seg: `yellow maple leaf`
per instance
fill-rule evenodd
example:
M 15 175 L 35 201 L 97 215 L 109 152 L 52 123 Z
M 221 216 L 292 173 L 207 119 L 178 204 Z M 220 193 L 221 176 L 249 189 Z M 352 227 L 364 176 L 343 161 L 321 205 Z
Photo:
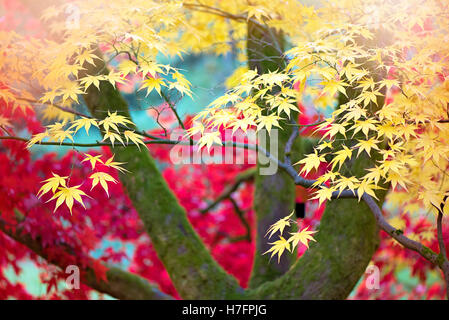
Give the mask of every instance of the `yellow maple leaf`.
M 185 94 L 191 98 L 192 98 L 192 93 L 190 87 L 191 87 L 191 83 L 184 77 L 184 75 L 178 72 L 173 72 L 172 76 L 175 81 L 170 84 L 169 89 L 175 89 L 183 95 Z
M 306 176 L 312 169 L 318 169 L 319 165 L 323 162 L 326 162 L 324 155 L 319 156 L 316 150 L 313 154 L 309 154 L 303 159 L 296 163 L 294 164 L 304 164 L 304 165 L 300 172 L 301 174 L 305 172 Z
M 73 142 L 74 142 L 73 135 L 72 137 L 73 131 L 67 130 L 52 130 L 48 133 L 50 133 L 50 140 L 60 142 L 61 145 L 64 141 L 64 140 L 69 139 Z
M 119 165 L 125 164 L 126 163 L 112 161 L 114 160 L 114 155 L 112 155 L 112 157 L 105 161 L 104 164 L 105 166 L 114 168 L 121 172 L 130 172 Z
M 372 138 L 368 140 L 359 140 L 358 139 L 359 143 L 355 145 L 355 148 L 358 148 L 357 157 L 364 151 L 370 156 L 371 149 L 379 150 L 377 144 L 381 142 L 380 141 L 373 138 Z
M 286 249 L 289 251 L 291 251 L 290 247 L 290 243 L 284 238 L 281 236 L 280 235 L 280 239 L 272 243 L 268 243 L 273 246 L 267 251 L 264 253 L 263 254 L 269 253 L 271 252 L 270 260 L 274 255 L 278 254 L 278 263 L 280 262 L 280 258 L 283 253 L 285 250 Z
M 125 80 L 119 72 L 114 72 L 111 70 L 108 75 L 104 75 L 104 80 L 108 81 L 110 83 L 115 87 L 116 83 L 124 84 L 125 82 Z
M 299 110 L 296 105 L 296 100 L 291 99 L 287 98 L 285 98 L 283 99 L 274 105 L 274 107 L 277 107 L 277 111 L 279 116 L 281 112 L 283 112 L 287 114 L 288 118 L 290 118 L 290 112 L 291 110 L 297 112 L 299 112 Z
M 98 172 L 94 173 L 88 178 L 92 179 L 92 184 L 91 191 L 99 182 L 109 197 L 108 189 L 108 185 L 107 182 L 112 182 L 116 184 L 117 182 L 117 180 L 115 179 L 110 175 L 104 172 Z
M 133 61 L 129 60 L 123 60 L 125 61 L 121 62 L 118 68 L 124 78 L 125 77 L 131 73 L 135 73 L 136 71 L 137 66 Z
M 81 163 L 87 161 L 89 161 L 92 167 L 92 171 L 94 169 L 97 162 L 99 162 L 103 164 L 103 161 L 101 159 L 101 155 L 94 156 L 85 153 L 86 158 L 81 161 Z
M 66 187 L 66 186 L 57 188 L 59 191 L 53 195 L 53 197 L 46 202 L 48 202 L 57 199 L 54 211 L 55 212 L 60 205 L 65 202 L 66 206 L 68 207 L 71 214 L 72 214 L 72 208 L 74 201 L 80 202 L 79 203 L 85 208 L 85 206 L 82 199 L 82 196 L 87 196 L 83 191 L 78 188 L 82 185 L 77 185 L 79 186 L 70 187 Z
M 162 86 L 166 86 L 165 81 L 163 78 L 148 78 L 144 80 L 142 86 L 138 89 L 141 90 L 147 88 L 146 96 L 148 96 L 151 91 L 156 90 L 160 96 L 161 94 L 161 88 Z
M 339 169 L 339 171 L 342 165 L 347 159 L 351 159 L 352 155 L 352 150 L 347 147 L 344 145 L 343 144 L 343 149 L 338 151 L 333 154 L 335 155 L 334 157 L 331 161 L 332 167 L 333 170 L 337 164 L 338 165 Z
M 278 71 L 270 71 L 261 75 L 260 75 L 256 81 L 266 86 L 271 87 L 275 85 L 282 87 L 282 83 L 285 81 L 289 80 L 289 76 L 288 75 L 283 73 L 279 73 Z
M 78 54 L 75 61 L 81 65 L 82 65 L 86 62 L 94 66 L 95 66 L 94 58 L 95 59 L 101 60 L 98 56 L 92 53 L 92 50 L 85 50 L 80 54 Z
M 123 146 L 125 146 L 124 142 L 120 135 L 111 131 L 106 131 L 104 135 L 104 137 L 102 141 L 109 139 L 113 147 L 114 147 L 115 140 L 117 140 L 121 142 Z
M 46 132 L 39 133 L 33 136 L 27 143 L 27 148 L 31 148 L 34 144 L 39 143 L 41 143 L 43 139 L 50 136 L 48 132 L 49 131 L 44 131 Z
M 367 119 L 362 121 L 357 120 L 353 126 L 349 129 L 354 129 L 353 137 L 360 131 L 362 131 L 365 135 L 365 137 L 368 137 L 370 129 L 371 131 L 375 131 L 376 129 L 375 123 L 377 123 L 377 121 L 373 119 Z
M 393 136 L 398 134 L 398 132 L 396 128 L 390 123 L 386 123 L 379 126 L 377 126 L 377 131 L 378 135 L 377 136 L 378 138 L 382 136 L 382 135 L 389 139 L 393 139 Z
M 323 142 L 316 147 L 317 150 L 321 151 L 327 148 L 332 149 L 333 149 L 333 147 L 332 142 L 328 141 L 325 141 Z
M 290 215 L 287 216 L 281 219 L 272 225 L 270 227 L 265 235 L 266 236 L 269 234 L 268 238 L 271 238 L 273 234 L 279 231 L 281 236 L 286 226 L 287 227 L 290 226 L 291 221 L 290 220 L 290 219 L 294 213 L 294 210 L 293 210 Z
M 347 177 L 341 176 L 341 178 L 335 181 L 335 188 L 338 189 L 340 193 L 338 194 L 341 194 L 341 192 L 348 189 L 355 193 L 354 191 L 357 186 L 359 182 L 359 180 L 355 177 Z
M 381 167 L 379 166 L 375 166 L 372 168 L 370 168 L 366 170 L 370 172 L 363 176 L 363 180 L 369 182 L 374 182 L 375 185 L 377 185 L 382 177 L 384 177 L 384 173 Z
M 55 193 L 56 189 L 61 186 L 64 187 L 66 186 L 66 179 L 69 177 L 62 177 L 52 172 L 53 177 L 45 180 L 42 182 L 46 182 L 40 189 L 37 195 L 39 199 L 43 194 L 44 194 L 52 190 L 53 193 Z
M 80 82 L 83 86 L 84 84 L 84 89 L 85 91 L 93 84 L 99 91 L 100 89 L 100 81 L 105 79 L 106 78 L 102 75 L 97 76 L 91 75 L 89 75 L 85 77 L 80 79 Z
M 308 227 L 304 228 L 300 231 L 294 233 L 290 233 L 291 237 L 286 241 L 291 242 L 292 242 L 292 248 L 295 248 L 298 244 L 300 242 L 306 246 L 308 249 L 309 247 L 308 242 L 311 241 L 316 241 L 312 236 L 313 234 L 317 232 L 318 231 L 309 231 L 308 228 L 310 227 L 306 226 Z
M 142 74 L 144 78 L 148 76 L 146 75 L 150 75 L 152 79 L 153 78 L 158 74 L 165 74 L 165 72 L 163 69 L 164 65 L 159 64 L 155 63 L 144 62 L 139 64 L 139 70 Z
M 323 135 L 322 139 L 326 138 L 327 136 L 331 139 L 332 138 L 338 133 L 342 134 L 345 138 L 346 136 L 346 127 L 345 127 L 347 123 L 339 124 L 341 123 L 333 123 L 330 125 L 330 129 Z
M 363 101 L 365 107 L 368 106 L 369 103 L 372 102 L 376 105 L 377 105 L 377 96 L 381 96 L 383 94 L 376 90 L 372 91 L 368 90 L 364 90 L 359 96 L 360 96 L 360 100 Z
M 398 80 L 396 79 L 384 79 L 379 82 L 380 86 L 379 88 L 381 88 L 385 86 L 388 88 L 386 89 L 391 89 L 393 86 L 398 87 L 400 85 Z
M 91 126 L 95 126 L 95 127 L 99 128 L 99 126 L 96 120 L 94 119 L 82 117 L 83 118 L 72 121 L 72 124 L 69 129 L 74 128 L 75 128 L 75 133 L 79 130 L 84 127 L 87 135 L 89 135 L 89 130 Z
M 62 100 L 63 104 L 69 98 L 74 101 L 78 103 L 78 95 L 83 94 L 85 93 L 80 89 L 79 84 L 75 82 L 71 82 L 67 84 L 66 84 L 63 89 L 60 90 L 59 94 L 62 95 Z
M 341 80 L 331 80 L 327 81 L 324 81 L 319 84 L 324 86 L 323 93 L 327 93 L 331 95 L 332 96 L 339 92 L 344 93 L 342 94 L 346 95 L 346 91 L 345 87 L 349 85 L 348 84 Z
M 118 125 L 122 125 L 127 128 L 127 124 L 135 125 L 134 124 L 134 123 L 126 117 L 116 113 L 118 112 L 116 111 L 112 113 L 108 110 L 108 116 L 99 122 L 99 125 L 103 126 L 103 127 L 105 131 L 109 131 L 110 127 L 116 131 L 118 132 L 119 130 L 117 126 Z
M 359 81 L 359 86 L 355 87 L 358 88 L 362 88 L 362 90 L 367 90 L 369 89 L 374 90 L 375 84 L 374 80 L 370 77 L 368 77 Z
M 328 200 L 331 200 L 332 198 L 333 193 L 335 190 L 335 188 L 321 187 L 317 192 L 316 190 L 315 196 L 311 198 L 311 200 L 316 199 L 318 198 L 320 206 L 324 201 Z
M 124 130 L 124 135 L 128 144 L 129 140 L 131 140 L 139 149 L 140 151 L 140 147 L 139 144 L 140 144 L 146 147 L 146 145 L 143 140 L 144 137 L 138 134 L 137 134 L 133 131 L 126 130 L 125 132 Z
M 378 200 L 379 200 L 376 195 L 374 191 L 375 190 L 380 189 L 384 189 L 378 186 L 377 186 L 366 180 L 362 180 L 357 189 L 358 191 L 358 198 L 360 202 L 361 198 L 363 195 L 365 193 L 373 197 Z
M 280 125 L 278 121 L 278 120 L 282 119 L 280 117 L 274 114 L 273 114 L 266 116 L 262 116 L 257 119 L 257 124 L 258 122 L 257 129 L 260 130 L 263 128 L 265 128 L 266 129 L 268 133 L 270 133 L 273 126 L 278 127 L 280 127 Z
M 216 132 L 207 132 L 199 139 L 198 143 L 200 150 L 203 146 L 207 146 L 208 151 L 209 151 L 211 146 L 214 144 L 222 146 L 221 133 L 218 131 L 214 131 Z

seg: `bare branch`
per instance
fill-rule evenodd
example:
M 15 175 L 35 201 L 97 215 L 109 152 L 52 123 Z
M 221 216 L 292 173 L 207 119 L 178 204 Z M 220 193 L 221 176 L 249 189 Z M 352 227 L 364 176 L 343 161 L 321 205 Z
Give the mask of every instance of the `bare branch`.
M 161 292 L 157 287 L 152 285 L 145 279 L 139 276 L 110 265 L 105 265 L 108 269 L 106 273 L 107 282 L 97 279 L 93 268 L 95 260 L 91 258 L 89 264 L 82 270 L 84 275 L 80 279 L 88 286 L 100 292 L 108 294 L 119 299 L 129 299 L 134 300 L 138 299 L 149 300 L 170 300 L 174 298 Z M 46 260 L 50 263 L 60 267 L 64 270 L 67 267 L 63 261 L 58 261 L 58 257 L 53 254 L 51 256 L 47 254 L 47 249 L 41 242 L 39 237 L 33 238 L 23 230 L 19 223 L 14 229 L 2 219 L 0 217 L 0 230 L 11 238 L 24 245 L 32 251 Z M 74 251 L 66 244 L 62 243 L 58 245 L 66 248 L 68 252 Z M 16 211 L 20 216 L 21 214 Z
M 42 102 L 37 100 L 20 97 L 14 97 L 18 100 L 28 102 L 34 104 L 38 104 L 51 106 L 56 108 L 64 112 L 76 115 L 81 117 L 88 118 L 92 118 L 91 116 L 78 112 L 69 108 L 64 107 L 57 104 L 52 103 L 48 102 Z
M 440 209 L 438 212 L 437 221 L 437 228 L 438 240 L 440 253 L 447 261 L 447 256 L 446 249 L 443 236 L 442 219 L 443 221 L 443 214 Z
M 241 210 L 236 201 L 232 196 L 229 196 L 228 198 L 233 206 L 236 213 L 246 230 L 246 235 L 245 233 L 244 239 L 246 239 L 249 243 L 251 240 L 251 228 L 248 222 L 245 218 L 245 212 Z
M 240 184 L 253 178 L 256 172 L 256 168 L 254 167 L 244 171 L 237 175 L 235 182 L 227 187 L 223 191 L 216 199 L 205 208 L 200 210 L 201 213 L 205 213 L 209 211 L 214 209 L 219 203 L 226 199 L 229 199 L 232 194 L 232 193 L 236 191 L 240 185 Z
M 292 130 L 291 134 L 286 142 L 284 150 L 285 160 L 284 160 L 287 165 L 291 165 L 291 157 L 290 159 L 293 144 L 296 139 L 299 135 L 299 128 L 296 126 L 294 126 Z M 297 123 L 293 120 L 290 122 L 293 124 Z

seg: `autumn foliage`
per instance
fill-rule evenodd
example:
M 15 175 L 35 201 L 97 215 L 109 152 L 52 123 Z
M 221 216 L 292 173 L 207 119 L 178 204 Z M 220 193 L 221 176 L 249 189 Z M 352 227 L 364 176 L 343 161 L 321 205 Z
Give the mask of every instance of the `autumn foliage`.
M 170 225 L 192 242 L 172 243 L 176 235 L 151 235 L 156 226 L 141 208 L 162 206 L 164 195 L 174 194 L 193 229 L 211 256 L 227 273 L 216 281 L 230 290 L 225 297 L 235 297 L 233 287 L 247 289 L 251 297 L 264 298 L 267 294 L 251 284 L 257 259 L 275 269 L 286 263 L 295 271 L 295 261 L 312 257 L 315 247 L 326 243 L 320 228 L 323 215 L 339 215 L 334 206 L 337 201 L 349 201 L 369 215 L 373 228 L 380 231 L 380 240 L 369 263 L 380 269 L 379 289 L 368 286 L 364 275 L 336 298 L 367 299 L 444 299 L 449 273 L 446 246 L 449 181 L 445 174 L 449 165 L 448 50 L 442 39 L 447 39 L 449 7 L 440 1 L 331 1 L 317 8 L 292 1 L 175 1 L 51 1 L 38 5 L 32 1 L 2 0 L 0 18 L 0 299 L 89 299 L 115 292 L 111 266 L 118 266 L 124 279 L 131 273 L 146 279 L 163 293 L 160 297 L 180 299 L 186 297 L 186 271 L 174 273 L 173 253 L 181 255 L 199 246 L 182 222 L 170 222 L 178 208 L 174 200 L 158 221 Z M 268 179 L 258 175 L 259 164 L 174 164 L 170 155 L 176 142 L 167 134 L 179 128 L 185 132 L 180 141 L 192 152 L 212 149 L 211 156 L 226 152 L 226 129 L 236 133 L 280 131 L 284 154 L 278 160 L 280 185 L 267 189 Z M 200 112 L 179 116 L 176 103 L 182 99 L 195 99 L 195 87 L 189 80 L 189 72 L 172 65 L 170 58 L 196 54 L 231 55 L 241 64 L 226 81 L 223 95 L 213 98 Z M 158 124 L 155 129 L 140 131 L 119 91 L 160 100 L 145 113 Z M 31 294 L 26 284 L 12 280 L 11 271 L 18 276 L 27 272 L 31 262 L 40 272 L 47 291 L 40 295 Z M 264 218 L 256 205 L 262 191 L 271 200 L 278 188 L 289 197 L 286 204 L 273 205 L 277 214 Z M 64 289 L 65 266 L 80 266 L 83 281 L 80 290 Z M 130 184 L 153 183 L 152 158 L 161 177 L 159 194 L 134 189 Z M 125 158 L 145 160 L 152 173 L 148 183 L 143 169 L 137 173 L 129 168 Z M 231 146 L 247 155 L 257 153 L 250 141 L 243 147 Z M 251 49 L 276 55 L 252 61 Z M 294 205 L 305 204 L 305 217 L 299 217 Z M 251 37 L 259 36 L 262 47 L 251 48 Z M 205 261 L 205 270 L 222 270 L 212 262 Z M 330 249 L 333 255 L 342 245 L 335 242 Z M 275 280 L 280 274 L 268 274 L 265 282 Z M 263 29 L 262 36 L 250 30 L 255 26 Z M 340 241 L 354 242 L 365 239 L 344 238 Z M 191 271 L 208 279 L 201 269 Z M 369 261 L 359 261 L 362 271 Z M 90 142 L 78 141 L 81 134 Z M 419 15 L 410 15 L 419 6 Z M 261 251 L 260 242 L 269 246 Z M 51 146 L 59 152 L 46 150 Z

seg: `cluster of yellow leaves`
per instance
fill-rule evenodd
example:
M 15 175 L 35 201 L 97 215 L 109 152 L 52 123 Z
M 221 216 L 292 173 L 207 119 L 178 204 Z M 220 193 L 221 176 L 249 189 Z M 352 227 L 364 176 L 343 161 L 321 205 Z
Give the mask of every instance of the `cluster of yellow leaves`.
M 140 149 L 140 145 L 146 146 L 143 140 L 143 136 L 130 129 L 128 126 L 135 127 L 135 125 L 132 121 L 116 112 L 108 112 L 108 116 L 102 120 L 98 120 L 91 118 L 87 118 L 83 117 L 69 122 L 65 121 L 61 122 L 57 122 L 52 125 L 47 126 L 47 130 L 41 133 L 36 134 L 28 141 L 27 146 L 29 148 L 36 144 L 40 144 L 47 137 L 49 142 L 54 141 L 62 144 L 67 139 L 74 143 L 73 135 L 77 133 L 80 129 L 84 128 L 88 136 L 91 127 L 96 127 L 104 132 L 104 137 L 102 141 L 109 140 L 113 147 L 115 141 L 119 141 L 125 147 L 124 137 L 128 146 L 130 141 Z
M 282 235 L 286 227 L 290 227 L 292 223 L 298 223 L 294 220 L 290 218 L 294 215 L 294 210 L 290 215 L 283 218 L 278 221 L 269 228 L 267 234 L 270 239 L 276 232 L 280 232 L 279 240 L 268 244 L 272 245 L 270 249 L 263 254 L 271 253 L 271 257 L 277 254 L 279 263 L 280 259 L 285 250 L 292 252 L 297 246 L 300 242 L 308 248 L 309 248 L 309 241 L 316 241 L 312 236 L 317 231 L 309 231 L 308 228 L 310 227 L 306 227 L 299 231 L 291 233 L 289 238 L 285 239 Z
M 70 176 L 61 176 L 52 172 L 53 177 L 47 179 L 43 181 L 44 183 L 38 192 L 37 196 L 40 198 L 45 194 L 51 191 L 52 197 L 47 202 L 54 200 L 56 199 L 55 212 L 64 202 L 72 214 L 72 208 L 75 201 L 81 204 L 85 208 L 82 196 L 89 197 L 85 192 L 80 189 L 81 185 L 73 186 L 69 187 L 68 185 L 70 180 Z M 114 161 L 114 156 L 113 156 L 105 161 L 101 160 L 101 155 L 93 156 L 89 154 L 83 154 L 87 157 L 80 162 L 84 162 L 88 161 L 91 165 L 93 171 L 98 163 L 100 163 L 107 167 L 116 169 L 122 172 L 127 171 L 121 167 L 122 163 Z M 108 186 L 108 182 L 117 183 L 117 180 L 113 178 L 110 174 L 101 171 L 97 171 L 88 176 L 92 181 L 92 185 L 91 190 L 100 183 L 109 198 Z
M 218 128 L 232 129 L 233 133 L 238 130 L 245 132 L 249 129 L 254 128 L 257 132 L 263 129 L 270 133 L 273 128 L 280 128 L 282 120 L 290 119 L 293 113 L 298 114 L 299 110 L 297 104 L 298 91 L 291 89 L 293 84 L 292 79 L 288 74 L 276 71 L 258 75 L 257 70 L 247 70 L 239 74 L 237 79 L 232 80 L 239 83 L 224 95 L 211 102 L 209 106 L 203 111 L 199 112 L 193 119 L 197 123 L 187 131 L 190 136 L 200 132 L 203 134 L 199 140 L 199 145 L 210 147 L 213 143 L 221 144 L 221 140 L 217 132 Z M 266 108 L 263 107 L 268 105 L 268 113 Z
M 45 132 L 34 135 L 28 142 L 27 147 L 29 148 L 47 138 L 51 141 L 56 141 L 61 143 L 68 139 L 74 143 L 73 135 L 83 128 L 88 135 L 91 127 L 96 127 L 104 132 L 104 140 L 109 140 L 113 146 L 116 139 L 125 146 L 122 136 L 126 139 L 127 144 L 131 142 L 140 149 L 140 144 L 146 147 L 142 136 L 129 129 L 128 125 L 135 127 L 134 123 L 125 117 L 114 112 L 108 112 L 108 116 L 99 121 L 95 119 L 82 117 L 70 122 L 65 121 L 61 122 L 57 122 L 48 126 Z M 53 177 L 43 181 L 45 183 L 40 189 L 37 195 L 39 198 L 43 195 L 51 191 L 53 195 L 48 201 L 56 200 L 55 212 L 59 208 L 61 204 L 65 203 L 71 213 L 74 202 L 78 202 L 84 207 L 82 196 L 88 196 L 85 192 L 80 189 L 81 185 L 73 186 L 68 187 L 69 177 L 63 177 L 53 173 Z M 94 156 L 86 153 L 84 159 L 80 162 L 89 162 L 92 170 L 96 169 L 98 163 L 102 164 L 103 166 L 113 168 L 122 172 L 127 170 L 121 167 L 122 163 L 114 161 L 114 156 L 104 161 L 101 159 L 101 155 Z M 109 197 L 108 183 L 117 183 L 116 179 L 112 177 L 109 173 L 100 171 L 95 171 L 89 177 L 92 181 L 91 191 L 99 183 Z
M 77 0 L 70 3 L 47 8 L 44 12 L 42 18 L 47 30 L 56 41 L 48 39 L 35 39 L 12 32 L 0 32 L 0 53 L 3 57 L 0 63 L 0 77 L 5 80 L 0 91 L 0 96 L 14 108 L 29 109 L 35 100 L 45 120 L 73 121 L 74 117 L 70 112 L 80 101 L 80 97 L 90 90 L 100 90 L 102 83 L 119 84 L 133 84 L 137 82 L 140 90 L 146 90 L 147 95 L 153 91 L 161 93 L 162 88 L 176 91 L 182 96 L 186 95 L 191 97 L 190 83 L 180 71 L 170 65 L 158 63 L 159 55 L 181 55 L 188 47 L 179 42 L 180 31 L 186 31 L 190 19 L 181 1 L 147 1 L 137 0 L 131 1 L 119 0 L 109 1 L 103 0 L 97 1 Z M 77 13 L 76 25 L 71 25 L 72 19 L 66 17 L 74 7 Z M 91 66 L 99 66 L 106 65 L 97 75 L 89 73 Z
M 73 135 L 74 131 L 67 128 L 67 120 L 62 122 L 57 122 L 52 125 L 49 125 L 46 131 L 36 134 L 29 140 L 27 144 L 27 148 L 33 147 L 32 146 L 37 143 L 41 143 L 45 138 L 48 138 L 50 142 L 54 141 L 55 142 L 59 142 L 62 144 L 64 140 L 68 139 L 74 142 Z
M 333 112 L 331 117 L 317 127 L 317 131 L 324 132 L 321 142 L 312 153 L 297 163 L 302 166 L 299 172 L 307 174 L 324 163 L 330 163 L 330 170 L 320 177 L 315 185 L 319 189 L 314 197 L 321 202 L 330 199 L 335 191 L 351 190 L 360 197 L 364 192 L 376 198 L 376 191 L 390 183 L 395 193 L 404 193 L 406 203 L 436 212 L 440 207 L 446 215 L 449 208 L 446 204 L 449 187 L 449 181 L 444 177 L 449 166 L 448 125 L 443 120 L 449 118 L 447 107 L 449 100 L 449 82 L 443 75 L 449 71 L 448 48 L 437 44 L 449 26 L 447 21 L 430 13 L 438 11 L 442 17 L 448 17 L 449 11 L 436 2 L 428 2 L 419 14 L 413 14 L 413 1 L 401 4 L 401 14 L 396 14 L 398 4 L 386 1 L 379 9 L 391 42 L 377 47 L 364 47 L 357 38 L 374 39 L 376 35 L 361 23 L 356 26 L 351 24 L 321 28 L 316 34 L 318 40 L 301 42 L 287 53 L 291 58 L 287 69 L 292 77 L 302 83 L 314 82 L 321 87 L 310 86 L 308 93 L 312 93 L 317 97 L 343 95 L 349 100 Z M 345 164 L 363 156 L 373 160 L 374 164 L 363 176 L 352 176 Z M 432 18 L 432 32 L 423 35 L 416 31 L 416 25 L 423 26 L 424 20 Z M 341 1 L 335 7 L 348 9 L 348 4 L 354 5 L 354 1 Z M 402 17 L 405 9 L 410 15 Z
M 46 202 L 57 199 L 56 204 L 54 211 L 56 211 L 59 206 L 65 202 L 71 213 L 74 200 L 80 203 L 84 207 L 85 207 L 81 196 L 87 196 L 83 191 L 78 188 L 82 185 L 68 187 L 66 183 L 69 176 L 62 177 L 52 172 L 53 177 L 46 180 L 44 180 L 45 184 L 41 187 L 38 193 L 39 198 L 51 190 L 54 195 Z

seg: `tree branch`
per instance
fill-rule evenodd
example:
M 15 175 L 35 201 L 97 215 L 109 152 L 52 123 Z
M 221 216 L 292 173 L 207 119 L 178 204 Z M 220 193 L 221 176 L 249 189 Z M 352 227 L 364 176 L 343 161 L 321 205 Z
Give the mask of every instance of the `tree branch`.
M 93 266 L 95 260 L 92 258 L 86 267 L 82 271 L 85 276 L 81 278 L 82 282 L 94 289 L 100 292 L 108 294 L 119 299 L 144 300 L 170 300 L 174 298 L 161 292 L 156 286 L 152 285 L 145 279 L 139 276 L 110 265 L 105 265 L 108 269 L 106 273 L 107 281 L 98 280 L 96 276 L 93 268 L 88 266 Z M 25 246 L 38 255 L 45 259 L 50 263 L 60 267 L 63 271 L 67 267 L 66 263 L 58 260 L 58 257 L 51 255 L 47 255 L 47 249 L 42 244 L 39 237 L 34 239 L 28 234 L 24 230 L 20 225 L 14 229 L 0 218 L 0 230 L 11 238 Z M 67 247 L 67 252 L 74 251 Z M 64 243 L 59 245 L 66 246 Z
M 420 243 L 413 240 L 405 236 L 398 230 L 391 226 L 385 219 L 382 214 L 382 211 L 372 196 L 364 193 L 361 197 L 368 206 L 375 217 L 376 221 L 380 228 L 390 235 L 402 245 L 407 248 L 417 252 L 427 260 L 434 264 L 439 265 L 438 258 L 438 254 L 434 252 Z M 309 188 L 317 188 L 316 180 L 311 180 L 305 179 L 297 174 L 293 167 L 285 163 L 278 162 L 280 167 L 287 171 L 292 177 L 297 185 Z M 356 198 L 358 197 L 357 193 L 350 190 L 345 190 L 341 192 L 337 191 L 333 192 L 332 197 L 333 199 L 346 198 Z M 438 237 L 440 244 L 440 251 L 444 246 L 444 242 L 442 242 L 442 231 L 441 222 L 442 216 L 440 211 L 438 218 Z
M 296 126 L 294 126 L 290 135 L 285 145 L 284 154 L 285 156 L 284 161 L 287 165 L 291 165 L 291 154 L 293 145 L 295 141 L 299 135 L 299 128 Z M 292 120 L 291 122 L 292 124 L 296 124 L 296 121 Z
M 240 173 L 236 176 L 236 179 L 232 185 L 227 186 L 219 196 L 211 203 L 205 208 L 200 210 L 201 213 L 205 213 L 214 209 L 218 204 L 224 200 L 230 198 L 231 194 L 236 191 L 240 185 L 242 183 L 251 179 L 253 179 L 255 174 L 257 170 L 256 166 L 251 168 L 246 170 Z
M 396 229 L 387 222 L 383 216 L 382 211 L 372 196 L 364 193 L 361 197 L 375 217 L 378 227 L 387 233 L 405 248 L 415 251 L 428 261 L 437 266 L 442 270 L 445 278 L 448 298 L 449 298 L 449 263 L 447 259 L 446 251 L 442 231 L 442 215 L 441 210 L 437 208 L 439 211 L 437 221 L 438 239 L 440 250 L 440 254 L 436 253 L 426 246 L 405 236 L 401 231 Z M 267 151 L 267 156 L 269 156 L 271 161 L 275 161 L 277 165 L 286 171 L 293 179 L 295 184 L 310 188 L 317 188 L 316 180 L 312 180 L 306 179 L 298 175 L 295 169 L 288 163 L 279 161 L 271 156 Z M 350 190 L 345 190 L 341 192 L 337 191 L 333 192 L 332 197 L 334 199 L 344 199 L 357 198 L 359 194 Z
M 37 100 L 19 97 L 16 97 L 17 100 L 20 100 L 28 102 L 35 104 L 39 104 L 52 106 L 64 112 L 76 115 L 80 117 L 98 120 L 91 116 L 84 114 L 68 108 L 61 106 L 57 104 L 46 102 L 41 102 Z M 159 137 L 146 133 L 148 132 L 142 131 L 138 131 L 138 133 L 148 138 L 154 139 L 158 139 Z M 127 130 L 128 129 L 125 125 L 118 124 L 117 126 L 121 129 Z M 96 146 L 94 145 L 86 145 L 89 146 Z M 82 146 L 84 145 L 80 145 L 78 146 Z M 64 144 L 67 145 L 69 144 Z
M 73 147 L 95 147 L 99 146 L 120 147 L 120 146 L 127 147 L 137 147 L 137 144 L 125 144 L 124 146 L 118 143 L 113 145 L 107 142 L 84 143 L 66 142 L 44 142 L 37 142 L 36 145 L 58 146 Z M 189 146 L 192 145 L 191 141 L 183 141 L 166 139 L 155 137 L 155 140 L 151 140 L 143 141 L 146 145 L 156 144 L 177 145 L 177 144 Z M 221 147 L 233 147 L 246 149 L 253 150 L 257 150 L 258 146 L 256 145 L 227 141 L 221 143 Z M 24 142 L 28 142 L 31 138 L 26 138 L 15 136 L 0 136 L 0 140 L 12 140 Z M 193 141 L 194 144 L 198 144 L 198 141 Z
M 78 112 L 69 108 L 61 106 L 60 105 L 48 102 L 41 102 L 37 100 L 25 98 L 23 97 L 15 97 L 16 99 L 34 104 L 46 105 L 54 107 L 64 112 L 76 115 L 82 117 L 87 118 L 91 118 L 91 117 L 87 115 L 80 112 Z
M 439 262 L 438 254 L 422 244 L 407 237 L 399 230 L 390 225 L 385 219 L 380 208 L 377 204 L 375 200 L 369 195 L 365 193 L 361 197 L 368 206 L 375 217 L 376 221 L 380 228 L 388 234 L 403 246 L 420 254 L 424 258 L 433 264 L 437 265 L 441 264 Z
M 251 240 L 251 228 L 248 222 L 245 218 L 245 212 L 242 211 L 238 205 L 235 199 L 231 196 L 229 196 L 229 200 L 233 206 L 235 211 L 241 222 L 246 230 L 246 235 L 245 233 L 244 239 L 248 241 L 249 243 Z
M 437 228 L 438 240 L 440 253 L 447 261 L 447 256 L 446 249 L 443 236 L 442 219 L 443 221 L 443 214 L 440 209 L 438 212 L 437 221 Z

